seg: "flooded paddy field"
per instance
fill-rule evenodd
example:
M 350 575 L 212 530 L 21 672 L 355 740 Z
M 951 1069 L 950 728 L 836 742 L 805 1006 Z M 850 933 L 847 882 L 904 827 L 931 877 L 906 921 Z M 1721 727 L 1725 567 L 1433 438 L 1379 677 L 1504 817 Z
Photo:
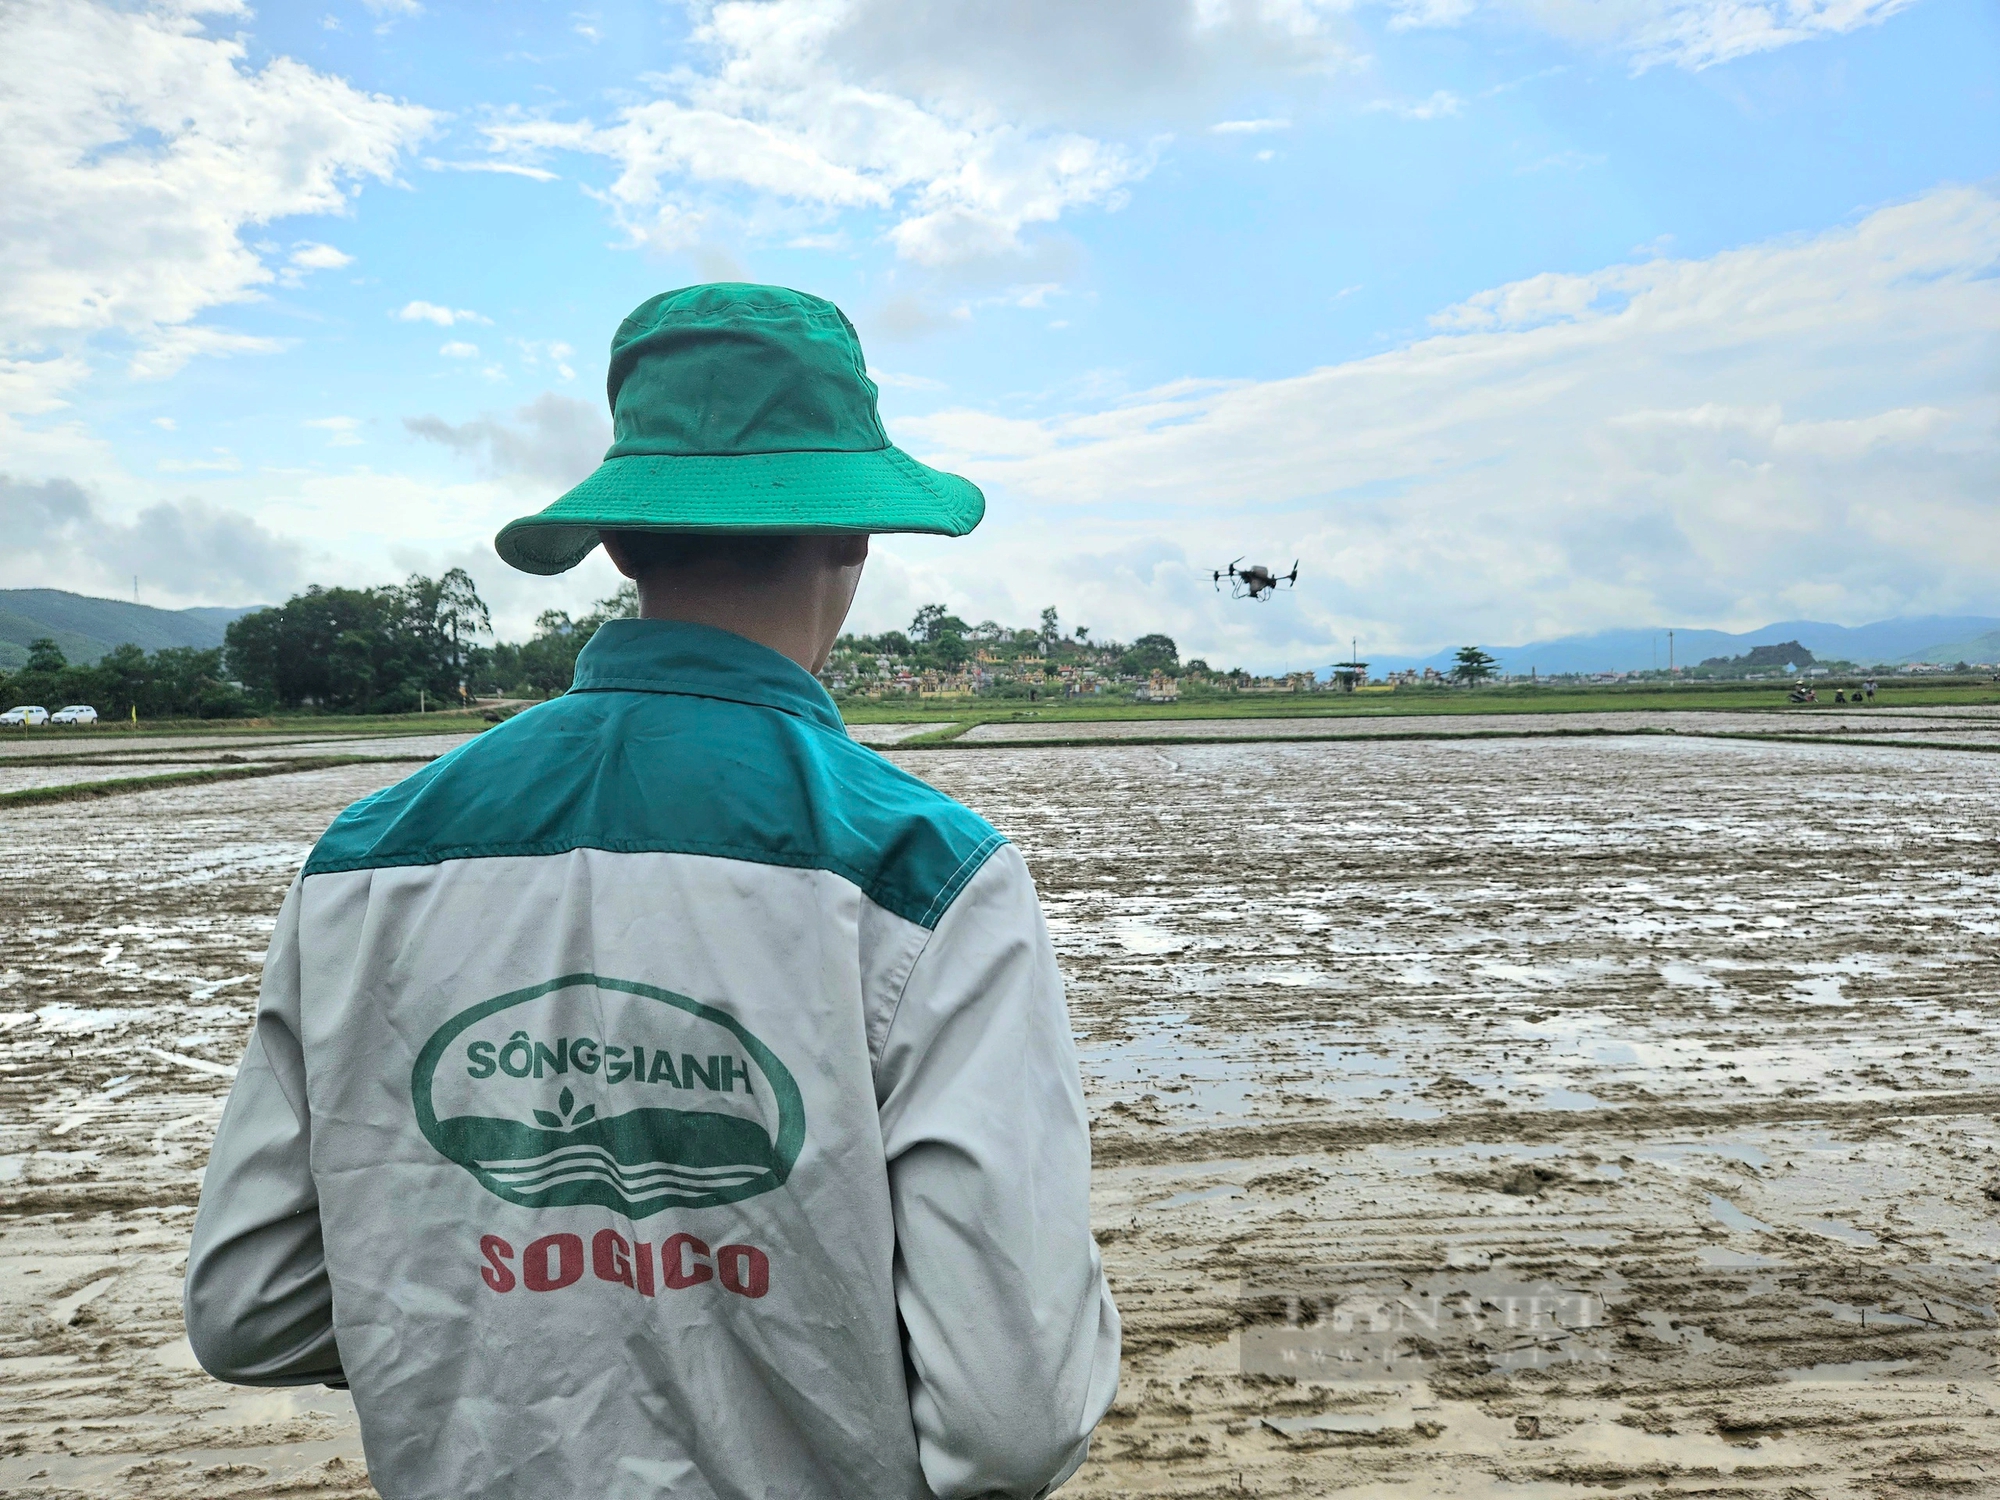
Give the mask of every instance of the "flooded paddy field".
M 189 771 L 293 763 L 331 756 L 352 756 L 413 763 L 435 758 L 468 741 L 474 732 L 462 729 L 439 734 L 351 735 L 254 738 L 246 736 L 167 736 L 91 742 L 80 737 L 38 742 L 24 738 L 0 743 L 0 793 L 105 781 L 138 780 Z M 936 724 L 858 724 L 849 731 L 861 743 L 882 746 L 939 728 Z
M 1291 717 L 1154 718 L 1106 720 L 1026 719 L 976 724 L 958 737 L 968 743 L 1013 743 L 1054 739 L 1072 742 L 1168 740 L 1181 741 L 1352 737 L 1416 738 L 1670 733 L 1688 735 L 1871 736 L 2000 748 L 2000 707 L 1943 705 L 1900 711 L 1860 708 L 1849 710 L 1823 706 L 1764 710 L 1659 710 L 1475 713 L 1357 713 Z
M 1992 1275 L 2000 1253 L 2000 758 L 1962 751 L 1664 737 L 888 751 L 1015 837 L 1036 873 L 1065 970 L 1094 1122 L 1096 1228 L 1127 1325 L 1124 1382 L 1076 1495 L 1860 1496 L 2000 1493 Z M 246 1032 L 271 917 L 312 840 L 339 808 L 406 769 L 357 766 L 0 812 L 10 856 L 0 876 L 0 1493 L 31 1495 L 370 1494 L 344 1394 L 231 1390 L 194 1370 L 178 1322 L 178 1280 L 203 1157 Z
M 397 775 L 408 774 L 409 766 L 434 758 L 464 743 L 469 736 L 464 733 L 367 737 L 276 742 L 223 740 L 217 737 L 162 748 L 133 743 L 116 749 L 92 748 L 89 753 L 76 753 L 68 747 L 0 758 L 0 793 L 99 782 L 137 780 L 192 771 L 289 764 L 330 756 L 366 757 L 405 763 Z

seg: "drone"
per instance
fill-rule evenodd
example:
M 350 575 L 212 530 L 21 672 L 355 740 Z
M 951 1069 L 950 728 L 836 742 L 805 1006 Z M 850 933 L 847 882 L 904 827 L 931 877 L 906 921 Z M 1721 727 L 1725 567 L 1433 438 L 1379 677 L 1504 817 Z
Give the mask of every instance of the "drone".
M 1274 575 L 1268 567 L 1259 564 L 1240 569 L 1236 565 L 1243 560 L 1239 557 L 1224 569 L 1215 571 L 1212 576 L 1217 590 L 1225 577 L 1231 580 L 1232 598 L 1248 597 L 1260 601 L 1267 600 L 1280 585 L 1295 587 L 1298 575 L 1298 563 L 1296 559 L 1290 574 Z

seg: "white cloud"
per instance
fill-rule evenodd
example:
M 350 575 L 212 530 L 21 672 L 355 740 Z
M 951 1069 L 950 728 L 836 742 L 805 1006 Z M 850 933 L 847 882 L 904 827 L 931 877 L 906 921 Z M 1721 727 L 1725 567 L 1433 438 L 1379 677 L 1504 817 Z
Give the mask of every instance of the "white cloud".
M 353 263 L 353 257 L 330 245 L 308 241 L 301 241 L 296 244 L 289 259 L 290 265 L 301 270 L 341 269 Z
M 1439 333 L 1390 352 L 1274 381 L 1173 384 L 1114 405 L 1036 421 L 958 409 L 896 424 L 900 442 L 987 485 L 998 527 L 964 577 L 1035 576 L 1051 526 L 1097 571 L 1066 586 L 1065 611 L 1084 598 L 1108 629 L 1179 615 L 1177 636 L 1247 657 L 1259 631 L 1265 655 L 1360 634 L 1381 649 L 1432 648 L 1448 638 L 1508 641 L 1666 618 L 1743 628 L 1801 615 L 1852 621 L 1907 613 L 1991 610 L 2000 546 L 1991 506 L 2000 463 L 1990 372 L 2000 321 L 2000 194 L 1954 187 L 1876 211 L 1850 226 L 1690 260 L 1658 260 L 1576 276 L 1542 276 L 1481 293 L 1438 315 Z M 1301 589 L 1282 611 L 1234 612 L 1194 590 L 1197 573 L 1238 553 L 1306 564 Z M 1123 585 L 1108 560 L 1153 559 Z
M 328 433 L 327 446 L 332 447 L 360 446 L 361 441 L 359 435 L 360 419 L 351 416 L 340 415 L 307 420 L 303 425 Z
M 1408 119 L 1423 121 L 1457 115 L 1462 111 L 1466 102 L 1463 98 L 1447 90 L 1438 90 L 1424 100 L 1412 102 L 1384 100 L 1374 101 L 1362 106 L 1364 112 L 1389 112 Z
M 1697 70 L 1761 52 L 1882 23 L 1916 0 L 1390 0 L 1392 25 L 1452 26 L 1480 11 L 1540 28 L 1577 43 L 1627 53 L 1640 70 L 1665 63 Z
M 30 481 L 0 474 L 0 529 L 9 539 L 0 557 L 0 581 L 13 586 L 42 586 L 58 578 L 64 587 L 123 597 L 135 573 L 145 578 L 149 597 L 244 604 L 281 598 L 300 576 L 301 548 L 248 517 L 198 499 L 156 503 L 125 519 L 107 512 L 91 491 L 69 479 Z
M 469 359 L 478 357 L 480 352 L 477 345 L 461 341 L 449 341 L 439 347 L 439 355 L 452 359 Z
M 573 486 L 596 468 L 611 440 L 610 421 L 603 404 L 546 392 L 505 419 L 489 414 L 467 423 L 452 424 L 433 414 L 403 419 L 409 434 L 440 445 L 473 462 L 481 476 L 522 488 L 559 491 Z
M 947 388 L 943 382 L 927 377 L 875 370 L 871 369 L 868 373 L 877 386 L 884 389 L 901 389 L 925 391 L 940 391 Z
M 563 341 L 512 340 L 520 352 L 523 365 L 530 370 L 538 370 L 544 358 L 553 365 L 560 379 L 567 381 L 575 379 L 575 371 L 568 361 L 574 356 L 575 348 Z
M 653 80 L 663 97 L 626 107 L 608 124 L 513 115 L 483 127 L 497 162 L 532 168 L 553 152 L 582 152 L 609 158 L 619 173 L 600 194 L 633 244 L 685 250 L 702 242 L 735 193 L 823 216 L 858 210 L 883 217 L 889 241 L 903 259 L 932 268 L 1021 255 L 1023 231 L 1083 206 L 1117 206 L 1122 188 L 1149 170 L 1152 153 L 1047 123 L 1047 111 L 1014 114 L 991 94 L 944 77 L 924 84 L 933 55 L 904 47 L 893 55 L 857 52 L 858 41 L 900 28 L 905 39 L 930 23 L 897 0 L 729 0 L 696 10 L 695 42 L 712 58 L 711 69 Z M 1026 17 L 967 7 L 953 44 L 963 56 L 977 49 L 973 32 L 1001 30 L 1022 43 Z M 1135 34 L 1185 29 L 1196 8 L 1167 6 L 1123 22 Z M 1074 7 L 1032 6 L 1045 31 L 1032 55 L 1046 59 L 1062 49 L 1045 32 L 1073 30 Z
M 11 352 L 0 342 L 0 415 L 37 415 L 66 406 L 68 393 L 87 379 L 92 368 L 81 352 L 52 353 L 42 346 Z
M 1478 0 L 1389 0 L 1392 29 L 1423 27 L 1448 27 L 1461 23 L 1477 9 Z
M 456 309 L 415 299 L 390 315 L 404 322 L 427 322 L 443 327 L 451 327 L 458 323 L 490 324 L 491 320 L 471 310 Z
M 204 35 L 202 17 L 247 15 L 233 0 L 163 0 L 124 7 L 78 0 L 21 0 L 0 10 L 0 243 L 0 324 L 13 344 L 9 357 L 41 366 L 0 375 L 0 395 L 17 411 L 60 402 L 93 336 L 114 331 L 138 345 L 133 367 L 146 375 L 169 372 L 194 353 L 248 352 L 277 345 L 202 327 L 193 321 L 211 308 L 252 298 L 280 275 L 242 232 L 289 215 L 342 213 L 363 180 L 390 178 L 402 151 L 430 128 L 430 112 L 368 93 L 283 56 L 252 68 L 241 40 Z
M 474 172 L 512 175 L 543 182 L 558 180 L 558 174 L 545 169 L 519 163 L 494 160 L 456 161 L 427 156 L 422 163 L 427 169 L 462 172 Z
M 944 107 L 1090 131 L 1194 125 L 1211 116 L 1212 107 L 1280 81 L 1324 78 L 1357 62 L 1344 28 L 1351 0 L 1063 0 L 1018 0 L 1003 6 L 983 0 L 847 0 L 806 4 L 793 0 L 793 30 L 810 18 L 824 57 L 855 83 Z
M 171 432 L 177 430 L 177 423 L 172 417 L 160 416 L 151 419 L 152 425 L 164 431 Z
M 157 468 L 163 473 L 235 473 L 242 469 L 242 462 L 228 447 L 218 446 L 211 449 L 209 457 L 183 458 L 163 458 L 158 461 Z
M 239 354 L 273 353 L 285 347 L 285 341 L 268 337 L 248 335 L 200 324 L 184 324 L 159 328 L 134 352 L 127 365 L 127 373 L 136 378 L 161 379 L 175 374 L 191 359 L 198 356 L 223 357 Z
M 504 111 L 483 124 L 491 170 L 550 176 L 546 162 L 560 152 L 600 157 L 613 166 L 611 181 L 593 189 L 633 246 L 683 252 L 746 235 L 808 244 L 827 221 L 862 216 L 910 266 L 959 279 L 1018 280 L 1038 230 L 1082 209 L 1116 210 L 1179 127 L 1246 135 L 1286 128 L 1279 115 L 1212 120 L 1214 106 L 1246 97 L 1322 94 L 1366 65 L 1351 38 L 1360 9 L 1387 10 L 1392 26 L 1454 26 L 1486 13 L 1504 26 L 1551 31 L 1580 45 L 1626 52 L 1642 68 L 1665 60 L 1696 68 L 1754 51 L 1879 21 L 1910 0 L 1099 0 L 1022 0 L 1001 7 L 976 0 L 687 0 L 694 62 L 642 80 L 657 96 L 624 106 L 606 123 L 524 108 Z M 1372 105 L 1423 121 L 1461 114 L 1467 101 L 1442 89 L 1423 100 Z

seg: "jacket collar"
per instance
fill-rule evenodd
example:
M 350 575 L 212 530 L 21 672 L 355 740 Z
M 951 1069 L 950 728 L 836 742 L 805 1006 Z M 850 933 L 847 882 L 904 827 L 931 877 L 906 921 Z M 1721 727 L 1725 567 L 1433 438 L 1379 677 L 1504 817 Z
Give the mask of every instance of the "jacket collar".
M 788 658 L 736 634 L 708 626 L 671 620 L 612 620 L 600 627 L 578 656 L 572 691 L 639 691 L 702 697 L 770 707 L 845 733 L 838 709 L 817 680 Z

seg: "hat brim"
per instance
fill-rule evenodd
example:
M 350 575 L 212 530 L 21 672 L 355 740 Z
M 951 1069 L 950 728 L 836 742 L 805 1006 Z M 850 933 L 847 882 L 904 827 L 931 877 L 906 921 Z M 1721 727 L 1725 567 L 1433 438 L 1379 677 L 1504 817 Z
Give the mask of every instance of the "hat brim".
M 983 493 L 968 480 L 919 463 L 892 445 L 872 452 L 817 451 L 735 455 L 637 455 L 607 459 L 590 476 L 539 513 L 510 522 L 495 538 L 496 552 L 509 565 L 533 574 L 554 575 L 578 565 L 598 543 L 603 530 L 729 533 L 842 533 L 915 532 L 959 536 L 971 532 L 985 513 Z

